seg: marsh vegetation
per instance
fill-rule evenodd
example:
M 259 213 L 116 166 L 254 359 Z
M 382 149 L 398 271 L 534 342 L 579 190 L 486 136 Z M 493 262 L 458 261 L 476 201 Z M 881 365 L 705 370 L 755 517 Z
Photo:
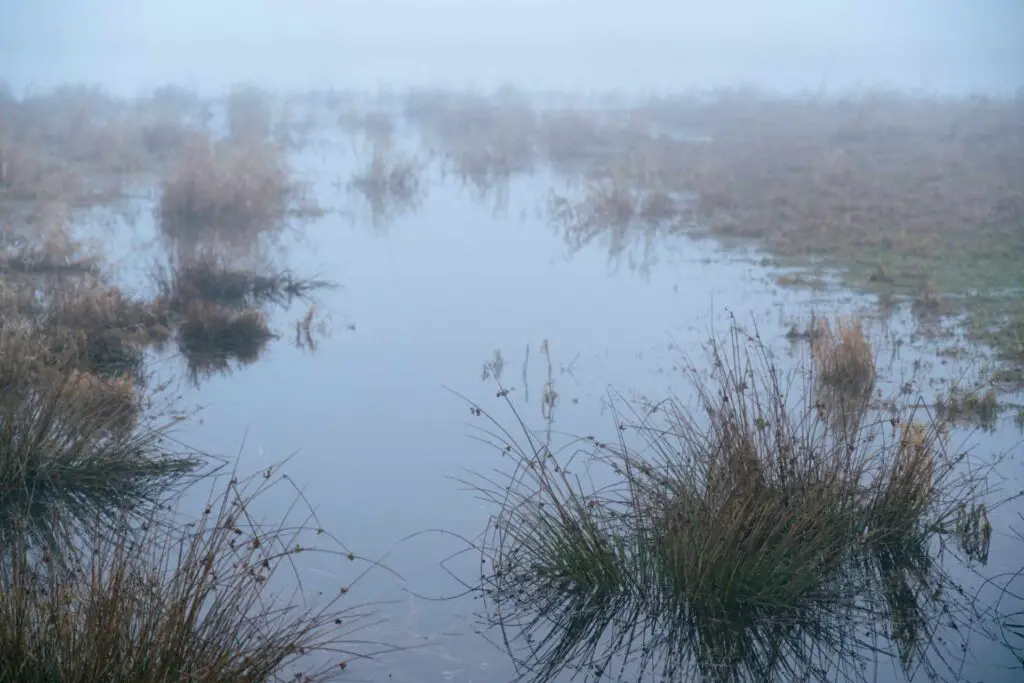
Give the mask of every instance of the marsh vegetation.
M 992 532 L 986 508 L 986 480 L 994 462 L 977 462 L 949 447 L 947 426 L 917 405 L 894 417 L 861 411 L 837 429 L 829 407 L 816 400 L 815 382 L 838 383 L 853 393 L 863 390 L 862 358 L 847 355 L 841 375 L 838 362 L 816 363 L 810 374 L 787 374 L 761 339 L 734 328 L 728 337 L 709 342 L 707 374 L 693 370 L 688 377 L 692 402 L 675 397 L 651 406 L 616 402 L 617 441 L 602 444 L 591 437 L 558 442 L 528 429 L 514 412 L 507 428 L 490 415 L 482 433 L 511 464 L 505 475 L 484 479 L 476 486 L 495 514 L 480 547 L 488 612 L 523 674 L 532 680 L 556 680 L 561 673 L 574 671 L 591 679 L 652 675 L 671 680 L 845 679 L 857 676 L 864 653 L 850 644 L 865 636 L 909 671 L 920 667 L 941 677 L 951 675 L 941 653 L 933 662 L 932 639 L 942 614 L 968 618 L 968 602 L 948 599 L 957 590 L 936 548 L 952 548 L 974 560 L 986 555 Z
M 463 351 L 540 332 L 526 316 L 576 336 L 576 357 L 560 365 L 541 344 L 541 390 L 531 403 L 529 344 L 519 377 L 500 348 L 481 374 L 498 385 L 499 410 L 471 400 L 472 413 L 499 454 L 495 473 L 473 480 L 491 518 L 482 537 L 469 543 L 483 562 L 462 579 L 519 675 L 532 680 L 836 680 L 888 661 L 903 675 L 959 680 L 978 633 L 1021 659 L 1021 572 L 989 569 L 990 556 L 1019 565 L 1021 549 L 1010 545 L 1020 501 L 1003 418 L 1021 384 L 1024 115 L 1019 97 L 966 98 L 886 92 L 795 97 L 744 90 L 658 98 L 539 98 L 508 88 L 492 93 L 423 90 L 372 97 L 334 91 L 280 97 L 250 84 L 213 99 L 173 86 L 130 100 L 81 86 L 18 98 L 0 93 L 0 662 L 0 680 L 219 681 L 321 680 L 346 675 L 350 660 L 386 650 L 358 632 L 374 623 L 347 593 L 368 571 L 387 571 L 340 544 L 329 527 L 377 536 L 339 503 L 381 466 L 386 480 L 417 479 L 391 506 L 421 523 L 419 507 L 445 495 L 422 492 L 426 476 L 454 474 L 422 454 L 471 452 L 470 469 L 483 472 L 479 450 L 442 441 L 444 419 L 416 385 Z M 245 370 L 244 396 L 216 382 L 220 404 L 258 405 L 255 394 L 271 397 L 272 413 L 246 418 L 330 450 L 330 470 L 308 471 L 333 513 L 322 524 L 303 488 L 274 466 L 246 478 L 219 468 L 225 460 L 178 445 L 174 430 L 190 424 L 180 396 L 204 397 L 205 380 Z M 589 404 L 574 366 L 612 355 L 602 339 L 642 356 L 660 324 L 684 336 L 656 371 L 666 382 Z M 697 358 L 692 330 L 705 327 L 691 301 L 725 292 L 741 305 L 778 287 L 797 297 L 800 322 L 752 335 L 733 325 Z M 352 307 L 373 319 L 345 352 L 332 340 L 309 375 L 286 353 L 257 365 L 295 323 L 296 347 L 314 350 L 320 299 L 333 295 L 336 274 L 361 278 Z M 628 262 L 651 283 L 620 298 L 588 269 Z M 611 420 L 583 419 L 592 436 L 570 438 L 553 420 L 567 404 Z M 753 259 L 761 279 L 742 291 L 747 271 L 713 269 L 738 254 Z M 938 347 L 953 344 L 974 373 L 960 383 Z M 882 306 L 906 313 L 912 324 L 879 333 Z M 493 202 L 491 215 L 452 210 L 467 189 L 471 203 Z M 582 275 L 552 262 L 551 232 Z M 983 453 L 964 447 L 965 425 L 982 426 Z M 337 257 L 329 280 L 308 275 L 319 257 Z M 371 231 L 337 220 L 368 206 Z M 970 591 L 973 578 L 1003 593 L 985 603 Z M 700 258 L 660 261 L 667 242 Z M 384 443 L 416 454 L 417 461 L 391 462 Z M 522 224 L 502 233 L 501 214 L 514 205 Z M 388 230 L 429 214 L 428 229 Z M 401 265 L 411 251 L 420 259 L 403 280 Z M 522 409 L 540 403 L 539 429 Z M 396 394 L 423 402 L 396 411 Z M 213 476 L 209 498 L 193 493 Z M 380 440 L 355 441 L 370 426 Z

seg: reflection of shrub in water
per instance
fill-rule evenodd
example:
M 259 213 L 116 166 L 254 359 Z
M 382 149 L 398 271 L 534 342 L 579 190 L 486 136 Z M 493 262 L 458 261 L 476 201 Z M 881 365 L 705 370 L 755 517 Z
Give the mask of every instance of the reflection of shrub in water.
M 368 196 L 394 197 L 407 200 L 416 195 L 420 187 L 420 166 L 415 158 L 406 156 L 394 148 L 390 138 L 374 141 L 370 159 L 363 170 L 355 173 L 350 181 L 350 186 Z
M 354 638 L 369 614 L 358 606 L 346 605 L 354 584 L 340 584 L 317 596 L 306 591 L 300 555 L 309 553 L 333 562 L 337 576 L 357 558 L 325 532 L 298 493 L 284 517 L 268 525 L 258 518 L 261 504 L 280 495 L 279 490 L 289 482 L 271 469 L 243 482 L 234 478 L 209 500 L 204 514 L 195 524 L 171 529 L 163 518 L 153 517 L 136 530 L 124 525 L 98 538 L 86 536 L 84 549 L 67 569 L 35 561 L 18 540 L 0 545 L 0 565 L 9 568 L 0 578 L 0 680 L 33 683 L 70 680 L 101 680 L 113 683 L 164 683 L 187 680 L 196 683 L 246 683 L 277 680 L 319 681 L 332 679 L 373 646 Z
M 616 445 L 596 444 L 590 463 L 577 450 L 569 461 L 529 431 L 518 441 L 496 424 L 497 446 L 514 460 L 515 473 L 505 482 L 491 480 L 483 488 L 497 511 L 482 548 L 492 566 L 483 584 L 495 620 L 533 680 L 551 680 L 568 667 L 585 667 L 598 679 L 617 659 L 670 678 L 695 673 L 714 680 L 762 679 L 832 668 L 819 677 L 829 678 L 861 656 L 842 645 L 857 632 L 886 633 L 886 622 L 900 621 L 903 634 L 893 636 L 898 650 L 915 651 L 911 636 L 924 613 L 932 626 L 943 612 L 930 596 L 949 582 L 934 556 L 925 556 L 926 572 L 909 571 L 928 585 L 911 604 L 904 601 L 907 570 L 896 549 L 929 548 L 943 530 L 954 528 L 961 504 L 972 504 L 981 472 L 953 468 L 959 457 L 946 455 L 943 424 L 902 419 L 910 428 L 890 437 L 890 420 L 860 424 L 857 431 L 835 430 L 815 405 L 813 385 L 803 386 L 799 405 L 762 342 L 734 331 L 730 341 L 710 348 L 711 378 L 692 372 L 697 408 L 670 401 L 653 413 L 637 407 L 633 420 L 619 417 L 621 438 Z M 603 463 L 625 480 L 621 487 L 590 490 L 570 469 L 595 473 Z

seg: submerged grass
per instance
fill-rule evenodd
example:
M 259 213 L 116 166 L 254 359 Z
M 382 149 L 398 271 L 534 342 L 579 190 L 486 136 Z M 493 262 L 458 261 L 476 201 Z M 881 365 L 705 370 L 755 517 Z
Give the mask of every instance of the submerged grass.
M 618 415 L 620 441 L 611 445 L 584 438 L 570 443 L 571 458 L 519 423 L 524 436 L 518 439 L 495 422 L 486 437 L 513 461 L 513 470 L 479 487 L 496 512 L 482 546 L 486 570 L 482 588 L 506 645 L 531 680 L 550 680 L 572 668 L 594 679 L 619 675 L 640 676 L 646 672 L 672 679 L 695 675 L 715 681 L 808 676 L 830 679 L 857 674 L 864 632 L 889 633 L 893 620 L 942 614 L 926 597 L 948 582 L 937 558 L 922 550 L 915 570 L 901 553 L 908 548 L 926 549 L 946 535 L 955 538 L 962 505 L 970 505 L 982 491 L 984 471 L 959 465 L 965 456 L 947 450 L 945 425 L 912 408 L 904 416 L 838 429 L 814 396 L 813 380 L 797 386 L 782 376 L 761 340 L 734 330 L 728 340 L 712 343 L 710 377 L 690 373 L 696 400 L 692 407 L 675 400 Z M 930 587 L 908 605 L 894 605 L 909 575 Z M 621 482 L 611 487 L 585 484 L 604 468 Z M 921 647 L 904 665 L 929 666 Z

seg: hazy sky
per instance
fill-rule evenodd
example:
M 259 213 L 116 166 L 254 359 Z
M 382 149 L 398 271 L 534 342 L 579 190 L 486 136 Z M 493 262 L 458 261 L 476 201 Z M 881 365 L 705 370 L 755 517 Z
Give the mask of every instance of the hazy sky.
M 72 80 L 100 81 L 115 89 L 138 88 L 168 80 L 189 81 L 204 87 L 218 87 L 230 80 L 253 80 L 276 86 L 365 85 L 375 82 L 474 82 L 485 85 L 500 81 L 547 87 L 562 85 L 668 87 L 744 81 L 779 87 L 826 82 L 841 87 L 858 80 L 930 87 L 973 88 L 1020 85 L 1024 59 L 1024 0 L 823 0 L 690 2 L 677 0 L 213 0 L 0 0 L 0 78 L 22 87 Z

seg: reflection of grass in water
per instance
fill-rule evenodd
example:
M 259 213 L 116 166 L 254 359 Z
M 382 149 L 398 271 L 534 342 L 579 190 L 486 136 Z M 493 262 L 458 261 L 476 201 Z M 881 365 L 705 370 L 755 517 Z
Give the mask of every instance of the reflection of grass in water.
M 962 502 L 971 503 L 984 473 L 957 468 L 958 458 L 945 454 L 942 424 L 903 419 L 909 427 L 889 438 L 890 420 L 861 424 L 857 430 L 835 430 L 814 404 L 813 386 L 805 387 L 798 406 L 762 343 L 734 331 L 729 342 L 713 346 L 711 379 L 692 374 L 699 405 L 694 411 L 674 401 L 660 407 L 661 418 L 646 414 L 622 422 L 626 432 L 637 432 L 640 444 L 596 444 L 590 463 L 568 461 L 527 430 L 519 440 L 496 424 L 492 437 L 516 467 L 508 480 L 488 480 L 482 491 L 498 509 L 483 546 L 484 559 L 492 563 L 484 579 L 485 595 L 508 646 L 535 680 L 550 680 L 568 667 L 587 667 L 595 676 L 624 661 L 670 678 L 692 671 L 719 681 L 825 671 L 820 677 L 852 672 L 864 628 L 880 634 L 887 619 L 899 622 L 893 641 L 907 663 L 920 658 L 923 629 L 898 575 L 914 570 L 894 559 L 893 548 L 927 548 L 942 532 L 953 532 Z M 589 490 L 577 474 L 605 464 L 625 480 L 619 488 Z M 947 581 L 940 567 L 929 557 L 931 588 Z M 883 603 L 865 607 L 864 600 L 883 594 Z M 914 587 L 919 612 L 926 593 Z
M 251 364 L 258 359 L 271 339 L 275 337 L 269 326 L 263 313 L 254 309 L 236 310 L 225 306 L 194 301 L 186 308 L 177 332 L 178 347 L 186 360 L 189 374 L 193 381 L 216 374 L 230 371 L 233 362 L 244 365 Z
M 362 195 L 370 207 L 371 221 L 375 227 L 384 227 L 396 218 L 417 208 L 423 197 L 422 169 L 419 160 L 404 155 L 394 147 L 390 137 L 374 140 L 370 158 L 363 169 L 354 173 L 348 184 L 349 189 Z
M 209 254 L 205 254 L 182 263 L 155 278 L 160 292 L 161 301 L 172 310 L 183 310 L 191 302 L 198 300 L 235 307 L 256 306 L 267 304 L 285 305 L 298 298 L 305 298 L 315 290 L 330 287 L 331 283 L 314 279 L 303 279 L 286 270 L 263 269 L 261 273 L 250 269 L 233 267 L 228 261 Z
M 264 273 L 232 266 L 227 261 L 208 254 L 179 263 L 154 277 L 159 293 L 157 300 L 175 319 L 178 348 L 186 360 L 189 376 L 194 383 L 218 373 L 230 372 L 233 365 L 245 365 L 255 362 L 275 335 L 270 329 L 263 308 L 269 305 L 287 305 L 297 298 L 306 298 L 316 290 L 333 286 L 330 282 L 311 279 L 302 279 L 285 270 L 265 269 Z
M 99 388 L 101 380 L 86 377 L 75 368 L 74 360 L 48 360 L 45 370 L 38 368 L 38 337 L 3 329 L 0 333 L 0 538 L 0 546 L 6 546 L 14 532 L 59 551 L 64 538 L 77 529 L 112 528 L 120 515 L 138 516 L 158 501 L 169 485 L 199 465 L 197 458 L 165 454 L 162 431 L 139 424 L 138 408 L 131 384 Z
M 937 400 L 936 405 L 938 412 L 950 421 L 972 424 L 991 431 L 995 429 L 1001 408 L 996 394 L 993 389 L 989 389 L 983 393 L 979 392 L 967 392 L 955 387 Z
M 673 200 L 662 191 L 642 188 L 627 176 L 616 176 L 609 180 L 590 183 L 582 199 L 575 201 L 553 193 L 549 199 L 548 208 L 550 215 L 564 229 L 564 239 L 573 252 L 580 251 L 599 239 L 606 240 L 610 259 L 618 260 L 628 253 L 632 266 L 643 271 L 652 265 L 656 240 L 664 231 L 663 222 L 672 216 L 675 210 Z M 638 246 L 641 252 L 639 258 L 630 253 Z
M 354 659 L 385 650 L 354 635 L 367 624 L 367 611 L 347 604 L 352 589 L 368 569 L 322 593 L 312 594 L 303 584 L 302 555 L 311 554 L 334 564 L 339 577 L 357 558 L 324 530 L 297 490 L 284 516 L 269 524 L 260 518 L 260 504 L 280 496 L 280 488 L 291 483 L 270 469 L 242 482 L 233 477 L 221 492 L 213 494 L 203 515 L 195 524 L 173 529 L 157 517 L 136 529 L 125 526 L 98 538 L 90 538 L 73 566 L 67 568 L 36 562 L 20 542 L 0 544 L 0 565 L 8 569 L 0 578 L 0 680 L 33 683 L 72 680 L 101 680 L 113 683 L 164 683 L 187 680 L 197 683 L 235 683 L 284 680 L 320 681 L 334 678 Z

